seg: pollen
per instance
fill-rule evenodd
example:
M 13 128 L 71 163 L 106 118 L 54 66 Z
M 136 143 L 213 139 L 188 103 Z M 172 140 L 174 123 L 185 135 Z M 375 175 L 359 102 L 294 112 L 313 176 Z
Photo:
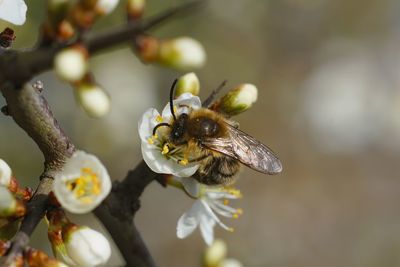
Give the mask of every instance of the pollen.
M 169 148 L 169 144 L 167 143 L 165 144 L 164 144 L 161 154 L 165 155 L 169 153 L 170 149 Z
M 243 214 L 243 210 L 239 208 L 239 209 L 236 210 L 237 214 L 242 215 Z
M 162 116 L 158 115 L 157 115 L 155 119 L 158 123 L 159 123 L 163 122 L 163 120 Z
M 66 182 L 66 188 L 73 193 L 73 194 L 80 202 L 85 204 L 89 204 L 93 202 L 93 196 L 98 196 L 101 192 L 101 185 L 100 180 L 97 174 L 90 168 L 82 168 L 79 176 Z
M 148 141 L 148 144 L 152 144 L 150 145 L 154 144 L 154 142 L 153 137 L 149 137 L 147 141 Z
M 234 213 L 232 217 L 235 219 L 238 219 L 239 218 L 239 214 L 235 213 L 235 215 Z
M 226 192 L 232 195 L 238 197 L 236 198 L 241 198 L 243 197 L 240 191 L 234 188 L 226 188 Z
M 234 228 L 231 227 L 227 229 L 229 232 L 233 233 L 235 231 Z
M 229 200 L 228 199 L 224 199 L 223 202 L 224 205 L 228 205 L 229 204 Z
M 188 160 L 185 158 L 183 159 L 178 161 L 180 165 L 186 166 L 188 164 Z

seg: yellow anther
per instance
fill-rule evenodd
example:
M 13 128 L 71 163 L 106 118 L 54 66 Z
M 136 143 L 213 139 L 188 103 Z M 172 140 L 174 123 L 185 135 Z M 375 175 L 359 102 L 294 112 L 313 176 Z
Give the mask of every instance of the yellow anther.
M 164 144 L 163 148 L 161 153 L 164 155 L 169 153 L 170 149 L 169 151 L 169 146 L 167 142 L 166 144 Z
M 234 228 L 231 227 L 227 229 L 229 232 L 233 233 L 234 232 Z
M 156 121 L 159 123 L 163 122 L 163 118 L 159 115 L 156 116 Z
M 224 199 L 223 202 L 224 205 L 228 205 L 229 204 L 229 200 L 228 199 Z
M 237 214 L 242 215 L 243 214 L 243 210 L 239 208 L 239 209 L 236 210 Z
M 185 166 L 188 164 L 188 160 L 185 158 L 186 159 L 179 160 L 179 164 Z
M 154 140 L 159 138 L 158 137 L 157 133 L 156 132 L 152 137 Z
M 150 143 L 151 145 L 154 144 L 154 141 L 152 137 L 151 137 L 147 139 L 149 145 Z
M 226 188 L 226 192 L 227 192 L 232 195 L 237 197 L 240 198 L 242 197 L 242 195 L 240 191 L 234 188 Z
M 235 213 L 234 215 L 233 213 L 233 218 L 236 219 L 240 218 L 239 217 L 239 214 Z

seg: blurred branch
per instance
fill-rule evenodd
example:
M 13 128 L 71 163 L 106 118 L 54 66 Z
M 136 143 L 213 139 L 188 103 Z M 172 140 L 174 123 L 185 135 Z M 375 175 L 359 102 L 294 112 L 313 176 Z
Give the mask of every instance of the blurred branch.
M 142 267 L 147 266 L 151 267 L 156 266 L 145 245 L 133 221 L 134 217 L 140 206 L 140 201 L 139 199 L 145 188 L 149 183 L 156 179 L 162 182 L 162 175 L 155 173 L 149 169 L 145 162 L 142 161 L 134 170 L 129 171 L 127 175 L 122 182 L 114 182 L 112 191 L 99 207 L 93 212 L 100 220 L 107 229 L 115 241 L 128 266 Z

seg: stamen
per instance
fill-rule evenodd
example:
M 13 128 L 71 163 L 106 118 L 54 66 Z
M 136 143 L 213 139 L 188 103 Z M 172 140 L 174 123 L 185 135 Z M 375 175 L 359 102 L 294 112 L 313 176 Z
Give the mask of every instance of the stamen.
M 93 172 L 91 168 L 81 168 L 81 176 L 77 177 L 66 182 L 66 188 L 74 194 L 79 201 L 83 203 L 88 204 L 93 202 L 93 197 L 97 195 L 101 194 L 101 184 L 98 175 L 94 172 Z
M 235 219 L 238 219 L 239 218 L 239 214 L 235 213 L 235 215 L 234 213 L 232 217 Z
M 170 150 L 169 149 L 169 144 L 167 143 L 165 144 L 164 144 L 161 154 L 165 155 L 166 153 L 167 155 Z
M 238 208 L 236 212 L 238 213 L 236 214 L 242 215 L 243 214 L 243 210 L 239 208 Z
M 224 199 L 223 202 L 224 205 L 228 205 L 229 204 L 229 200 L 228 199 Z
M 147 138 L 148 144 L 153 145 L 154 143 L 153 137 L 149 137 L 148 140 Z
M 183 159 L 178 161 L 179 164 L 185 166 L 188 164 L 188 160 L 185 158 Z
M 162 116 L 158 115 L 157 115 L 155 119 L 158 123 L 159 123 L 163 122 L 163 120 Z
M 227 229 L 229 232 L 233 233 L 234 232 L 234 228 L 231 227 Z

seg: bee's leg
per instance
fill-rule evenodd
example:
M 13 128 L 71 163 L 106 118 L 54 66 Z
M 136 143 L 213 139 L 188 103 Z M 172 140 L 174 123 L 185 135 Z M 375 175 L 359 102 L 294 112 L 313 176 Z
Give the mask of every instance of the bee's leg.
M 240 124 L 238 122 L 230 120 L 227 119 L 226 122 L 233 127 L 237 129 L 239 128 Z

